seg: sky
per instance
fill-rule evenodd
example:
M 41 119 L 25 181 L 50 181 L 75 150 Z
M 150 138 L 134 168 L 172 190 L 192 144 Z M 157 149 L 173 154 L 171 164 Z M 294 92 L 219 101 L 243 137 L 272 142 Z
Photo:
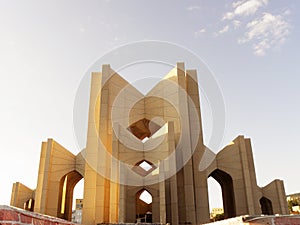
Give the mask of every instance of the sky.
M 136 41 L 154 40 L 167 42 L 182 46 L 198 55 L 209 67 L 218 83 L 224 100 L 226 125 L 222 147 L 239 135 L 251 138 L 258 185 L 263 186 L 275 179 L 284 179 L 286 194 L 300 192 L 300 183 L 297 177 L 300 155 L 298 140 L 300 133 L 300 72 L 299 65 L 300 53 L 299 16 L 300 2 L 295 0 L 238 0 L 234 1 L 224 0 L 185 0 L 148 1 L 128 0 L 93 0 L 89 1 L 69 0 L 62 1 L 54 0 L 39 1 L 35 0 L 0 0 L 0 135 L 1 147 L 0 176 L 1 180 L 0 203 L 9 205 L 12 185 L 16 180 L 32 188 L 36 188 L 41 142 L 51 137 L 75 154 L 80 152 L 74 135 L 73 120 L 73 107 L 79 85 L 89 67 L 100 57 L 114 49 Z M 203 118 L 205 141 L 210 130 L 209 115 L 204 113 Z M 157 77 L 163 77 L 167 71 L 158 68 L 150 71 Z M 147 75 L 148 67 L 144 67 L 144 74 L 130 74 L 133 81 Z M 129 79 L 125 70 L 123 76 Z M 221 149 L 212 149 L 215 153 Z M 188 61 L 185 68 L 190 68 Z M 203 107 L 210 105 L 202 103 Z

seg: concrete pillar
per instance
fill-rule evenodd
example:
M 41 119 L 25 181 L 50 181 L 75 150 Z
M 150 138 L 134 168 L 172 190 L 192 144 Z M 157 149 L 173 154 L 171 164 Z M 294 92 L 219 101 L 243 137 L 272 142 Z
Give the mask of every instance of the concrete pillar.
M 241 162 L 245 188 L 246 198 L 248 210 L 248 214 L 251 215 L 255 215 L 255 209 L 253 199 L 253 193 L 251 180 L 249 163 L 248 161 L 246 148 L 245 141 L 243 136 L 241 136 L 237 139 L 239 140 L 240 150 Z
M 165 189 L 165 181 L 161 181 L 159 184 L 159 214 L 160 220 L 159 222 L 163 224 L 167 223 L 166 222 L 166 200 L 165 196 L 166 198 Z
M 170 193 L 170 203 L 169 208 L 170 206 L 171 220 L 171 224 L 179 224 L 178 207 L 178 193 L 179 195 L 177 188 L 177 178 L 175 173 L 174 175 L 170 177 L 167 181 L 169 183 Z M 169 155 L 171 155 L 175 150 L 175 139 L 174 128 L 174 124 L 173 122 L 169 122 L 168 127 L 168 139 L 169 151 Z M 174 171 L 176 171 L 176 158 L 174 153 L 174 158 L 169 164 L 169 170 L 168 172 L 173 174 Z
M 82 223 L 84 224 L 95 225 L 96 223 L 96 214 L 97 180 L 97 172 L 96 170 L 98 162 L 99 138 L 98 132 L 99 128 L 100 116 L 101 93 L 102 77 L 102 73 L 92 73 L 91 84 L 90 96 L 89 117 L 88 121 L 87 144 L 85 155 L 86 161 L 85 165 L 84 184 L 84 199 Z M 103 214 L 103 213 L 98 211 L 98 214 Z
M 193 167 L 191 147 L 191 143 L 190 136 L 191 138 L 190 129 L 189 116 L 188 112 L 187 93 L 186 80 L 184 64 L 182 63 L 177 63 L 178 88 L 179 88 L 178 96 L 179 100 L 179 107 L 181 118 L 182 131 L 181 135 L 185 141 L 182 145 L 181 148 L 183 161 L 187 163 L 183 167 L 185 199 L 186 222 L 191 222 L 192 224 L 196 224 L 195 198 L 194 189 Z

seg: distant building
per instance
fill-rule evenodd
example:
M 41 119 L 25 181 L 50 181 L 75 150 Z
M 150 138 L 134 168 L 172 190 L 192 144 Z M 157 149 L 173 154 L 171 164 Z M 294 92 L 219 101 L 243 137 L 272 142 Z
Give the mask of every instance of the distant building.
M 76 199 L 76 210 L 82 210 L 83 206 L 83 199 Z
M 294 194 L 289 195 L 285 196 L 287 197 L 288 207 L 291 215 L 292 214 L 300 214 L 300 193 L 296 193 Z
M 216 215 L 221 214 L 225 213 L 224 212 L 223 208 L 212 208 L 210 215 L 210 219 L 212 219 L 216 217 Z
M 299 214 L 300 212 L 300 206 L 299 205 L 297 206 L 292 206 L 292 212 L 297 213 L 295 214 Z
M 298 200 L 300 203 L 300 193 L 294 193 L 296 194 L 292 194 L 285 196 L 287 197 L 287 201 L 296 200 Z
M 83 203 L 83 199 L 76 199 L 76 206 L 75 210 L 72 211 L 72 222 L 75 223 L 82 224 L 82 213 Z

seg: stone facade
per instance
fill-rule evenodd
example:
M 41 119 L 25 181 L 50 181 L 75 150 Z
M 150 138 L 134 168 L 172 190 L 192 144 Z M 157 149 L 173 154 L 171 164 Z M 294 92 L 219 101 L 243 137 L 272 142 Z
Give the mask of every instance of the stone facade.
M 135 223 L 139 216 L 150 212 L 152 222 L 166 224 L 198 224 L 209 222 L 210 217 L 208 201 L 207 178 L 212 177 L 221 183 L 225 217 L 229 218 L 241 215 L 274 214 L 288 214 L 283 181 L 276 180 L 261 189 L 257 184 L 250 139 L 240 135 L 216 155 L 204 145 L 203 140 L 198 82 L 196 70 L 185 70 L 183 62 L 176 65 L 147 95 L 143 95 L 107 65 L 103 65 L 102 72 L 92 73 L 90 96 L 89 116 L 86 148 L 76 156 L 52 139 L 43 142 L 42 146 L 37 189 L 31 190 L 19 183 L 14 183 L 11 204 L 20 208 L 31 198 L 34 202 L 33 211 L 70 220 L 71 218 L 73 189 L 78 181 L 84 177 L 83 225 L 93 225 L 104 223 Z M 152 202 L 148 205 L 139 199 L 140 194 L 145 190 L 152 195 Z

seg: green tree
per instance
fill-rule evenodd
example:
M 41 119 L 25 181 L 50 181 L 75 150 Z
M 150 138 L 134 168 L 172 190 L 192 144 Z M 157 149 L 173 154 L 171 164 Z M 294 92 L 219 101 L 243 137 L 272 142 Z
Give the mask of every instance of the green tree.
M 225 218 L 224 213 L 220 214 L 217 214 L 214 219 L 216 221 L 224 220 Z
M 299 200 L 297 199 L 292 199 L 288 201 L 288 207 L 290 212 L 292 212 L 292 207 L 295 206 L 299 206 L 300 204 L 299 205 Z

